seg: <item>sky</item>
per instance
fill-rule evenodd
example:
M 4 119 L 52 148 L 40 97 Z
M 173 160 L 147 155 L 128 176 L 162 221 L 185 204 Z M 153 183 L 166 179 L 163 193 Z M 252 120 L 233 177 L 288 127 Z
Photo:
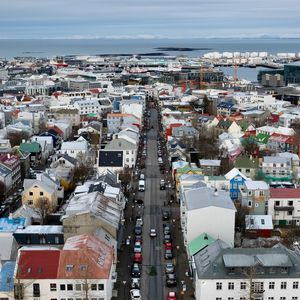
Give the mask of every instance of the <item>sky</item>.
M 262 36 L 289 37 L 300 37 L 300 0 L 171 0 L 27 0 L 0 0 L 0 39 L 13 38 L 128 38 L 200 38 L 223 37 L 258 37 Z

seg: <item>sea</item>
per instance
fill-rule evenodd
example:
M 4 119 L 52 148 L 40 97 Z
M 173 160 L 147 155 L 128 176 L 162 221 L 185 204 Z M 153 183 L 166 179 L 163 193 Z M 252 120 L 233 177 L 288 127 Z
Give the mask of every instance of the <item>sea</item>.
M 59 55 L 83 55 L 118 54 L 141 54 L 162 52 L 167 55 L 176 56 L 183 55 L 193 57 L 198 57 L 209 52 L 267 52 L 271 54 L 283 53 L 300 53 L 300 38 L 229 38 L 175 39 L 112 39 L 104 38 L 102 39 L 0 39 L 0 57 L 11 59 L 18 56 L 21 57 L 27 56 L 40 57 L 46 57 L 50 58 Z M 238 78 L 255 81 L 259 69 L 238 68 Z M 160 47 L 171 48 L 200 48 L 200 50 L 190 51 L 163 51 L 159 49 Z M 233 75 L 233 68 L 226 68 L 222 70 L 228 75 Z

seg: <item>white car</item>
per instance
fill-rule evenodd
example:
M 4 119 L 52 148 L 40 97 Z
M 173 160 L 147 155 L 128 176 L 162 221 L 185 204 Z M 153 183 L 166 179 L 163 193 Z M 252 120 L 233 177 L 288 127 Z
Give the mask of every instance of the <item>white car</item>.
M 131 281 L 131 288 L 135 289 L 139 289 L 140 287 L 140 278 L 132 278 Z
M 143 222 L 142 218 L 137 218 L 136 221 L 136 226 L 143 226 Z
M 156 237 L 157 233 L 156 234 L 156 229 L 150 229 L 150 237 Z
M 134 246 L 134 253 L 141 253 L 142 251 L 142 247 L 140 242 L 136 242 Z
M 141 294 L 139 289 L 134 289 L 130 290 L 130 292 L 131 300 L 142 300 Z

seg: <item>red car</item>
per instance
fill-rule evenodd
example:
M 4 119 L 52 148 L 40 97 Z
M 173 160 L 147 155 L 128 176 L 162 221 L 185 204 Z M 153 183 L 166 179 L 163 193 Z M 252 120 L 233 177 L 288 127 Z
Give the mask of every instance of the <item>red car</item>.
M 177 299 L 176 294 L 176 292 L 174 292 L 170 291 L 172 292 L 168 292 L 167 300 L 176 300 Z
M 134 253 L 133 260 L 134 263 L 142 263 L 142 254 L 140 253 Z
M 172 250 L 172 243 L 165 243 L 165 250 Z

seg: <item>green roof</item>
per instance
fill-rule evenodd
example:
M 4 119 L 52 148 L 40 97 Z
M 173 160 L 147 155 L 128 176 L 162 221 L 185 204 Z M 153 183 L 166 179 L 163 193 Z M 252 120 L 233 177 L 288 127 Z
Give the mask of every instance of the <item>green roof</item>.
M 205 233 L 203 233 L 193 240 L 188 244 L 188 251 L 190 256 L 193 256 L 207 246 L 211 244 L 215 241 L 212 237 Z
M 32 143 L 21 143 L 20 146 L 20 150 L 24 152 L 33 153 L 37 153 L 41 151 L 41 147 L 39 143 L 35 142 L 30 142 Z
M 237 123 L 240 127 L 241 127 L 242 131 L 246 131 L 247 128 L 251 125 L 249 121 L 245 120 L 241 120 L 241 121 Z
M 248 157 L 238 157 L 235 161 L 234 165 L 236 169 L 237 168 L 257 168 L 259 164 L 259 160 L 257 158 L 253 158 L 251 159 Z
M 183 166 L 182 168 L 178 168 L 176 171 L 176 173 L 187 173 L 191 171 L 192 173 L 193 171 L 197 172 L 201 171 L 202 173 L 202 169 L 200 168 L 193 168 L 188 165 Z
M 258 141 L 259 142 L 264 144 L 268 144 L 267 143 L 270 137 L 269 135 L 261 133 L 259 133 L 259 135 L 258 133 L 256 137 Z

